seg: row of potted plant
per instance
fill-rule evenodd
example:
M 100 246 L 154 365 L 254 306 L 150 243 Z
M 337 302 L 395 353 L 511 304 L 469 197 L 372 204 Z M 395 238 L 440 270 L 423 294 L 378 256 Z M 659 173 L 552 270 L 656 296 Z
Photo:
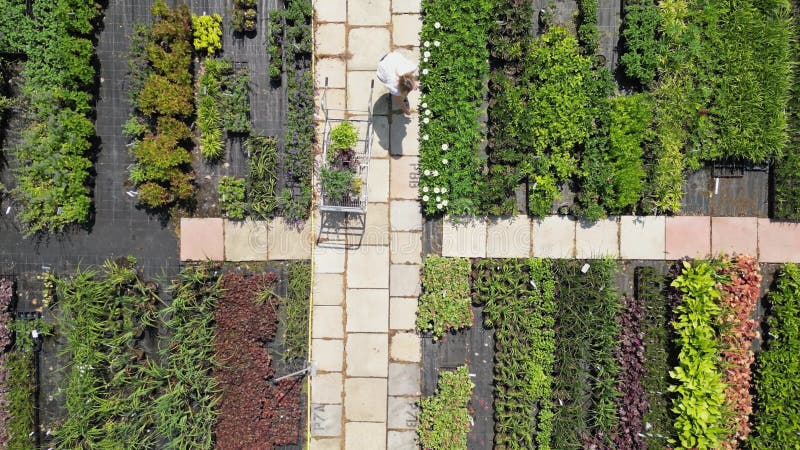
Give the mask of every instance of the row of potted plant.
M 467 450 L 467 436 L 471 427 L 471 420 L 469 404 L 474 386 L 469 374 L 467 366 L 461 366 L 453 370 L 439 371 L 436 393 L 432 396 L 421 399 L 419 403 L 418 426 L 417 430 L 420 446 L 427 450 Z
M 11 12 L 10 22 L 4 23 L 0 33 L 17 37 L 12 49 L 25 54 L 22 91 L 30 120 L 22 134 L 22 141 L 11 151 L 18 163 L 14 173 L 17 184 L 11 192 L 19 206 L 16 218 L 22 223 L 26 236 L 41 232 L 58 232 L 73 224 L 85 224 L 89 221 L 92 200 L 90 181 L 92 151 L 95 132 L 92 116 L 93 99 L 92 90 L 96 81 L 93 36 L 103 9 L 93 1 L 78 2 L 60 0 L 51 2 L 36 1 L 31 4 L 33 14 L 16 16 Z
M 426 257 L 423 262 L 421 277 L 422 293 L 419 298 L 416 326 L 421 333 L 430 333 L 434 339 L 440 339 L 447 333 L 471 326 L 473 322 L 473 317 L 471 309 L 470 284 L 470 277 L 471 265 L 469 259 L 463 258 L 448 258 L 431 255 Z
M 446 3 L 430 0 L 426 0 L 422 2 L 423 23 L 420 35 L 422 58 L 419 65 L 421 90 L 420 103 L 420 178 L 419 187 L 423 210 L 428 215 L 447 213 L 458 215 L 476 212 L 480 175 L 480 163 L 478 159 L 478 146 L 483 137 L 479 120 L 486 91 L 485 80 L 489 74 L 487 41 L 492 22 L 491 12 L 495 2 L 491 0 L 456 0 Z
M 475 263 L 473 288 L 475 304 L 483 305 L 484 326 L 494 329 L 495 354 L 494 369 L 494 411 L 495 423 L 494 446 L 500 448 L 528 448 L 549 449 L 551 444 L 554 411 L 553 396 L 553 376 L 556 342 L 554 329 L 556 308 L 555 293 L 556 281 L 547 260 L 486 259 Z
M 156 20 L 148 26 L 138 28 L 132 40 L 130 59 L 131 94 L 135 109 L 130 120 L 126 123 L 124 132 L 133 139 L 132 153 L 136 161 L 129 174 L 129 180 L 137 187 L 139 203 L 148 208 L 157 209 L 188 202 L 194 195 L 193 174 L 190 164 L 191 160 L 192 134 L 187 123 L 195 113 L 192 84 L 192 18 L 188 8 L 184 3 L 170 9 L 162 0 L 157 0 L 152 6 L 152 13 Z
M 223 134 L 225 130 L 230 134 L 247 134 L 251 128 L 250 121 L 249 78 L 247 69 L 236 70 L 228 59 L 208 58 L 202 62 L 202 74 L 199 78 L 196 96 L 197 102 L 197 118 L 196 123 L 200 132 L 199 140 L 201 153 L 207 160 L 214 161 L 218 160 L 225 154 L 225 147 Z
M 753 432 L 748 441 L 750 448 L 762 450 L 781 448 L 797 448 L 800 444 L 800 410 L 797 403 L 800 396 L 800 361 L 797 357 L 800 352 L 800 266 L 791 263 L 783 266 L 778 276 L 775 288 L 767 296 L 769 306 L 762 350 L 757 356 L 755 380 L 755 408 Z

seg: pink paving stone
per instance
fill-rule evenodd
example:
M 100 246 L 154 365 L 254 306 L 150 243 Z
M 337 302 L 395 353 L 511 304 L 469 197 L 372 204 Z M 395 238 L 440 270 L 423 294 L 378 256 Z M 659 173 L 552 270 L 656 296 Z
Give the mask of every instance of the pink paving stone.
M 224 243 L 223 218 L 182 218 L 180 225 L 180 259 L 183 261 L 200 261 L 209 260 L 220 261 L 224 260 Z
M 674 217 L 667 217 L 665 237 L 666 259 L 673 260 L 685 257 L 698 258 L 704 258 L 709 256 L 711 251 L 711 226 L 710 217 L 706 216 L 676 216 Z
M 757 256 L 758 252 L 758 219 L 755 217 L 711 217 L 711 251 L 714 256 L 725 253 L 728 254 L 744 254 L 753 256 Z
M 758 221 L 758 235 L 759 257 L 760 262 L 767 263 L 800 262 L 800 224 L 796 223 L 772 221 L 768 219 L 760 218 Z

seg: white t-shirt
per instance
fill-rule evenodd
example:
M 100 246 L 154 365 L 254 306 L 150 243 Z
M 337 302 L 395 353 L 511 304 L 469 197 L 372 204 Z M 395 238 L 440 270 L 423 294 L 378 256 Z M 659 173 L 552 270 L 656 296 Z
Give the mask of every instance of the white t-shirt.
M 391 94 L 396 96 L 400 96 L 399 83 L 399 77 L 404 74 L 417 71 L 417 66 L 403 56 L 400 52 L 395 51 L 387 54 L 379 61 L 377 69 L 377 77 L 388 89 Z

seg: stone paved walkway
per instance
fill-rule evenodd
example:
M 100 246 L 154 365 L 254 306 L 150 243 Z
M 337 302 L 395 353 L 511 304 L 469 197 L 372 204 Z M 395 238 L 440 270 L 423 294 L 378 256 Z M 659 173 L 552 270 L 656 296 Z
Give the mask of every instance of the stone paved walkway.
M 348 110 L 352 118 L 364 119 L 360 112 L 368 107 L 370 82 L 375 80 L 375 91 L 373 95 L 374 129 L 368 188 L 369 200 L 366 217 L 329 214 L 319 217 L 319 230 L 314 249 L 314 266 L 311 358 L 318 362 L 318 375 L 311 380 L 311 449 L 415 449 L 416 403 L 420 395 L 421 342 L 414 330 L 421 258 L 422 221 L 417 200 L 418 123 L 416 114 L 406 117 L 391 108 L 386 89 L 375 78 L 376 63 L 387 52 L 398 49 L 417 59 L 420 27 L 419 0 L 316 0 L 315 4 L 316 86 L 321 87 L 328 78 L 327 107 Z M 413 107 L 418 99 L 411 97 Z

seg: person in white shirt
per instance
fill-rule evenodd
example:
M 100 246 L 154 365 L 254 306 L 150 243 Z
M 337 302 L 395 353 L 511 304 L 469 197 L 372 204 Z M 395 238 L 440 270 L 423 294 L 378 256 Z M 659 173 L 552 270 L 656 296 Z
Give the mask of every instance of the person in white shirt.
M 392 96 L 399 102 L 404 113 L 408 116 L 411 112 L 407 97 L 409 93 L 418 87 L 417 76 L 416 77 L 417 66 L 412 62 L 407 59 L 398 51 L 394 51 L 387 54 L 379 61 L 377 69 L 377 77 L 387 88 Z

